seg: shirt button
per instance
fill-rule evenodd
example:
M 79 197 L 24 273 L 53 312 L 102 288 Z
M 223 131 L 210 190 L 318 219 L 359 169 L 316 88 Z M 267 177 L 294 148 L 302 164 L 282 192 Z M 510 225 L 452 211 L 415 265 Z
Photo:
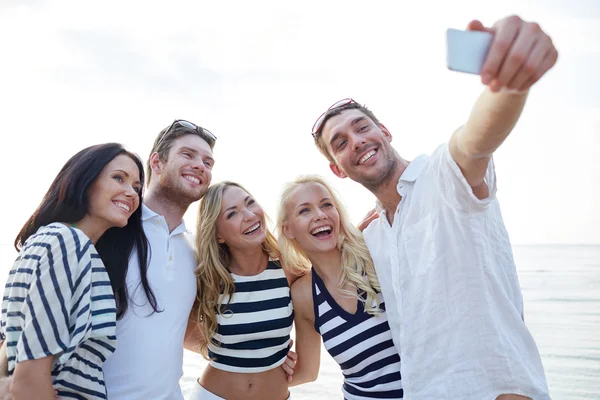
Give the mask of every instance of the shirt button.
M 172 256 L 169 256 L 169 261 L 173 260 L 172 259 Z

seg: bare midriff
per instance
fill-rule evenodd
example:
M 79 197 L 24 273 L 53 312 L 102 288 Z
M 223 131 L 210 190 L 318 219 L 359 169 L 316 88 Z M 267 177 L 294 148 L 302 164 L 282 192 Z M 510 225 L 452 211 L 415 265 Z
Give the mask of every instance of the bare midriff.
M 284 400 L 288 398 L 288 384 L 286 375 L 281 367 L 276 367 L 270 370 L 258 373 L 238 373 L 221 370 L 208 365 L 203 374 L 198 380 L 201 386 L 208 391 L 220 397 L 230 400 L 262 399 L 267 400 Z

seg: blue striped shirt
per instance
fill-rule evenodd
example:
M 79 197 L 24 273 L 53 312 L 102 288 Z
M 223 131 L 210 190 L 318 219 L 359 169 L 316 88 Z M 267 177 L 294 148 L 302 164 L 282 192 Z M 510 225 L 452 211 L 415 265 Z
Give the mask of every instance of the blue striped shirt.
M 217 316 L 218 326 L 214 340 L 216 344 L 209 344 L 209 356 L 213 367 L 231 372 L 246 373 L 254 373 L 266 371 L 281 365 L 286 359 L 290 343 L 290 336 L 294 315 L 289 286 L 285 273 L 280 265 L 270 261 L 264 271 L 254 276 L 243 276 L 231 274 L 235 285 L 235 291 L 228 305 L 229 295 L 221 295 L 223 314 Z
M 2 302 L 0 331 L 7 344 L 9 374 L 13 373 L 17 363 L 50 356 L 54 358 L 51 372 L 53 385 L 61 398 L 86 399 L 107 399 L 101 364 L 115 351 L 116 310 L 114 297 L 108 274 L 98 254 L 89 239 L 82 231 L 68 227 L 60 223 L 53 223 L 42 227 L 26 241 L 9 274 Z
M 324 283 L 313 268 L 312 273 L 313 282 L 312 289 L 315 318 L 315 328 L 322 337 L 325 348 L 340 366 L 344 377 L 342 389 L 344 398 L 348 400 L 379 399 L 403 399 L 403 394 L 400 369 L 400 356 L 392 340 L 392 336 L 385 312 L 377 315 L 368 314 L 364 309 L 363 303 L 357 299 L 358 306 L 355 314 L 348 313 L 339 305 L 328 291 Z M 385 310 L 385 306 L 379 293 L 380 308 Z

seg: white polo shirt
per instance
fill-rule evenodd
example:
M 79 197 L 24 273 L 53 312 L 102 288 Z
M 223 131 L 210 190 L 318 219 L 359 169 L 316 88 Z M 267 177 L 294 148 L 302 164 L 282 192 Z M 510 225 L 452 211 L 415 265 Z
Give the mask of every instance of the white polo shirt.
M 489 197 L 483 200 L 476 199 L 445 143 L 430 156 L 420 156 L 410 163 L 398 182 L 397 190 L 402 197 L 391 227 L 383 209 L 378 205 L 380 217 L 369 225 L 364 235 L 375 265 L 385 302 L 389 323 L 401 357 L 401 371 L 406 400 L 454 399 L 469 400 L 494 400 L 499 394 L 514 393 L 537 399 L 549 399 L 544 371 L 536 345 L 523 320 L 523 301 L 510 243 L 495 195 L 496 185 L 493 161 L 489 163 L 485 179 L 490 191 Z
M 192 234 L 187 233 L 184 221 L 170 233 L 165 218 L 150 210 L 146 205 L 142 205 L 143 228 L 148 238 L 150 246 L 150 262 L 147 274 L 148 280 L 157 300 L 160 313 L 152 313 L 152 309 L 147 300 L 141 284 L 137 253 L 133 253 L 130 259 L 127 274 L 127 282 L 130 298 L 129 307 L 123 318 L 117 322 L 117 350 L 103 365 L 108 396 L 112 400 L 180 400 L 184 398 L 178 383 L 183 373 L 183 342 L 189 315 L 196 295 L 197 285 L 194 271 L 197 265 Z

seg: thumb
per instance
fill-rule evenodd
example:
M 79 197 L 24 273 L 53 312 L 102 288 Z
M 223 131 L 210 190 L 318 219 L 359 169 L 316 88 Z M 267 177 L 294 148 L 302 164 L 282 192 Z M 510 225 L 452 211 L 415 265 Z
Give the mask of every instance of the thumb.
M 478 20 L 472 20 L 467 26 L 467 30 L 472 31 L 482 31 L 486 32 L 493 33 L 493 29 L 487 28 Z

